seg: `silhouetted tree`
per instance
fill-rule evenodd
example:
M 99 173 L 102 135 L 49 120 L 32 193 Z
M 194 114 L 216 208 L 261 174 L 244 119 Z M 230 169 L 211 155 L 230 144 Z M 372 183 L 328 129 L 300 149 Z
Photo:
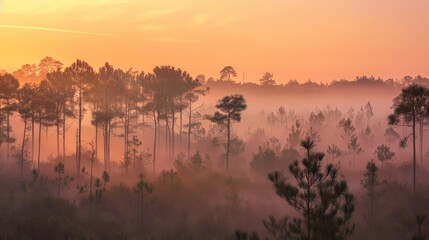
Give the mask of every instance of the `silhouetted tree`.
M 272 85 L 276 85 L 276 83 L 274 79 L 273 78 L 273 74 L 268 72 L 266 72 L 261 79 L 259 79 L 260 84 L 266 86 Z
M 384 136 L 389 145 L 389 147 L 391 143 L 395 142 L 395 141 L 400 139 L 400 135 L 391 127 L 389 126 L 386 130 Z
M 94 72 L 92 67 L 84 61 L 78 60 L 64 70 L 65 73 L 69 79 L 73 84 L 77 93 L 78 111 L 78 140 L 76 166 L 77 173 L 79 176 L 80 172 L 81 155 L 82 147 L 82 123 L 84 111 L 84 103 L 83 98 L 84 92 L 87 88 L 87 86 L 90 81 L 94 76 Z
M 197 102 L 200 96 L 204 96 L 208 93 L 209 89 L 210 88 L 202 88 L 201 85 L 197 77 L 197 79 L 193 81 L 189 81 L 187 85 L 187 90 L 184 96 L 184 100 L 187 102 L 188 120 L 188 124 L 186 125 L 188 129 L 187 138 L 187 151 L 188 161 L 190 157 L 191 145 L 191 136 L 193 128 L 197 127 L 200 123 L 198 121 L 201 117 L 200 113 L 194 112 L 199 108 L 194 106 L 193 104 Z
M 37 165 L 37 169 L 40 173 L 41 144 L 42 126 L 51 126 L 55 118 L 55 114 L 54 116 L 56 105 L 54 95 L 54 91 L 52 86 L 47 80 L 42 80 L 38 86 L 36 93 L 37 93 L 34 101 L 34 105 L 33 110 L 35 113 L 35 118 L 38 124 L 38 148 Z
M 287 117 L 287 113 L 284 107 L 280 106 L 277 110 L 276 114 L 279 121 L 282 127 L 285 123 L 286 124 Z
M 63 151 L 62 156 L 65 157 L 65 153 L 66 139 L 65 135 L 66 131 L 66 119 L 69 118 L 74 117 L 74 98 L 75 90 L 73 87 L 72 83 L 63 72 L 58 70 L 56 71 L 47 73 L 46 78 L 54 90 L 53 94 L 55 106 L 55 120 L 57 143 L 57 157 L 61 156 L 60 155 L 60 129 L 62 126 L 63 144 Z
M 241 122 L 241 112 L 247 108 L 247 105 L 243 95 L 229 95 L 231 96 L 226 96 L 219 100 L 217 104 L 216 103 L 216 108 L 222 112 L 216 111 L 213 116 L 208 116 L 209 120 L 217 124 L 225 125 L 227 129 L 227 136 L 226 159 L 226 167 L 228 171 L 229 166 L 230 144 L 231 129 L 231 125 L 234 121 Z
M 147 194 L 151 194 L 153 192 L 153 188 L 152 185 L 147 182 L 144 178 L 143 174 L 140 174 L 139 177 L 139 182 L 135 185 L 134 190 L 135 193 L 138 194 L 138 195 L 140 199 L 140 203 L 141 221 L 141 227 L 142 233 L 144 230 L 144 214 L 146 201 L 145 198 Z
M 0 110 L 2 115 L 5 120 L 6 125 L 4 129 L 0 121 L 0 147 L 3 142 L 7 143 L 6 144 L 6 162 L 8 162 L 9 156 L 9 144 L 14 142 L 15 140 L 10 134 L 11 132 L 10 117 L 16 109 L 16 100 L 18 96 L 19 83 L 18 80 L 8 73 L 4 75 L 0 76 Z
M 299 145 L 300 141 L 300 139 L 302 139 L 304 133 L 303 132 L 302 127 L 299 121 L 297 120 L 296 119 L 295 125 L 292 125 L 289 132 L 288 136 L 287 141 L 290 147 L 295 148 Z
M 73 177 L 69 176 L 68 175 L 64 176 L 65 172 L 65 165 L 62 163 L 60 162 L 54 166 L 54 170 L 57 175 L 57 176 L 54 180 L 54 182 L 57 186 L 57 193 L 58 197 L 61 197 L 61 190 L 63 187 L 67 187 L 72 180 L 73 182 Z
M 426 110 L 425 106 L 428 100 L 429 91 L 426 87 L 418 85 L 413 84 L 403 88 L 401 94 L 396 97 L 393 101 L 393 105 L 394 113 L 388 116 L 388 121 L 390 125 L 395 125 L 402 124 L 406 126 L 412 127 L 412 132 L 406 139 L 411 136 L 413 141 L 413 194 L 415 197 L 416 191 L 416 129 L 416 125 L 418 118 L 421 114 L 426 114 L 425 110 Z
M 372 162 L 368 162 L 366 167 L 366 171 L 364 175 L 364 179 L 361 180 L 361 184 L 362 186 L 366 191 L 366 196 L 369 202 L 369 225 L 371 230 L 371 234 L 374 227 L 375 221 L 374 217 L 375 215 L 375 205 L 377 201 L 384 193 L 383 189 L 380 189 L 383 182 L 380 182 L 377 175 L 378 169 L 375 163 L 371 161 Z
M 338 169 L 331 164 L 327 164 L 324 172 L 322 169 L 322 161 L 325 155 L 319 152 L 313 153 L 312 150 L 316 146 L 312 140 L 308 138 L 301 142 L 301 146 L 307 151 L 307 157 L 302 160 L 302 166 L 296 161 L 290 165 L 289 169 L 293 177 L 296 180 L 296 184 L 289 183 L 282 173 L 277 171 L 268 175 L 276 190 L 277 194 L 288 202 L 304 219 L 294 218 L 288 227 L 294 239 L 345 239 L 354 231 L 354 225 L 349 224 L 352 214 L 354 210 L 353 195 L 348 192 L 347 182 L 344 180 L 337 180 Z M 301 226 L 304 220 L 305 226 Z
M 418 227 L 417 232 L 418 233 L 414 234 L 412 239 L 415 240 L 425 240 L 426 238 L 422 231 L 423 225 L 426 215 L 422 214 L 417 214 L 415 217 Z
M 221 77 L 220 75 L 220 80 L 229 81 L 231 81 L 231 77 L 236 77 L 237 75 L 237 74 L 233 67 L 231 66 L 226 66 L 220 71 Z
M 376 148 L 375 153 L 377 155 L 377 159 L 382 162 L 382 169 L 384 165 L 385 160 L 386 161 L 388 161 L 392 159 L 395 155 L 395 153 L 390 151 L 390 148 L 387 146 L 383 144 L 381 145 L 380 145 Z
M 329 145 L 327 151 L 328 157 L 329 155 L 333 162 L 334 162 L 342 155 L 342 151 L 341 150 L 337 145 L 333 144 L 330 147 Z
M 29 122 L 34 114 L 34 106 L 35 98 L 37 95 L 36 91 L 36 86 L 33 84 L 29 84 L 27 83 L 22 86 L 18 93 L 18 100 L 17 107 L 20 117 L 24 124 L 23 134 L 21 146 L 21 177 L 23 177 L 24 165 L 25 160 L 24 155 L 26 143 L 27 134 L 26 134 L 29 129 Z

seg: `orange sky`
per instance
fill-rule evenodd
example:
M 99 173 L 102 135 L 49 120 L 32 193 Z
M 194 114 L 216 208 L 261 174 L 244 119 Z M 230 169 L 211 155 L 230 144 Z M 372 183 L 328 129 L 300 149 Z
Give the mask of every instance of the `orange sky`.
M 149 71 L 156 65 L 172 65 L 183 68 L 195 76 L 200 73 L 216 77 L 223 66 L 231 65 L 238 71 L 240 81 L 244 71 L 246 81 L 257 82 L 265 71 L 273 72 L 276 80 L 282 83 L 295 78 L 302 82 L 311 79 L 317 82 L 343 78 L 353 79 L 356 75 L 372 75 L 387 78 L 400 78 L 405 75 L 429 75 L 429 1 L 423 0 L 406 1 L 400 0 L 244 0 L 59 0 L 0 0 L 0 69 L 14 70 L 25 63 L 35 63 L 48 55 L 69 64 L 77 58 L 84 59 L 97 68 L 107 61 L 115 66 Z

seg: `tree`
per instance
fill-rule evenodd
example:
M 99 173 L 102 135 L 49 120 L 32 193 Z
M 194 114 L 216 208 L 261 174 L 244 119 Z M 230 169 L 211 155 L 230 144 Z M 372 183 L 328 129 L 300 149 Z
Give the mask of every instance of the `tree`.
M 92 67 L 84 61 L 78 60 L 70 66 L 66 68 L 64 72 L 71 82 L 72 82 L 76 92 L 77 92 L 78 112 L 78 129 L 77 154 L 76 165 L 77 173 L 79 176 L 80 172 L 81 155 L 82 147 L 82 123 L 84 111 L 84 104 L 83 99 L 84 91 L 86 90 L 88 83 L 94 76 L 94 72 Z
M 392 159 L 395 155 L 395 153 L 390 151 L 390 148 L 387 146 L 383 144 L 378 146 L 377 147 L 375 151 L 376 156 L 377 154 L 377 158 L 382 164 L 382 169 L 385 161 L 388 161 Z
M 302 127 L 299 121 L 297 120 L 296 119 L 295 125 L 292 125 L 289 132 L 288 136 L 287 141 L 290 147 L 295 148 L 299 145 L 300 141 L 300 140 L 303 136 L 303 132 Z
M 54 170 L 57 175 L 53 182 L 57 185 L 57 193 L 59 198 L 61 195 L 61 190 L 63 187 L 67 187 L 72 180 L 73 182 L 73 177 L 67 176 L 69 175 L 64 176 L 65 170 L 65 165 L 61 162 L 54 166 Z
M 241 112 L 247 108 L 247 105 L 243 95 L 234 95 L 226 96 L 219 100 L 217 104 L 216 103 L 216 108 L 222 112 L 216 111 L 213 116 L 208 116 L 208 119 L 214 123 L 226 126 L 227 130 L 227 137 L 226 158 L 226 167 L 228 171 L 229 165 L 230 146 L 231 128 L 231 124 L 234 122 L 241 122 Z
M 400 139 L 400 135 L 390 126 L 385 130 L 384 138 L 385 137 L 388 144 L 390 146 L 391 143 L 395 142 L 395 141 Z
M 7 143 L 6 150 L 6 161 L 8 161 L 9 155 L 9 144 L 14 142 L 16 140 L 10 136 L 11 130 L 10 121 L 10 117 L 15 110 L 16 106 L 15 106 L 18 95 L 19 84 L 18 80 L 8 73 L 4 75 L 0 76 L 0 109 L 1 113 L 5 119 L 6 125 L 4 129 L 0 121 L 0 147 L 3 142 Z
M 55 106 L 55 120 L 57 143 L 57 157 L 61 156 L 60 155 L 60 129 L 62 126 L 63 143 L 62 150 L 62 157 L 65 158 L 66 138 L 66 119 L 74 117 L 74 103 L 73 99 L 75 94 L 75 89 L 73 89 L 73 84 L 62 71 L 57 70 L 46 73 L 46 78 L 52 87 L 54 92 L 53 94 Z
M 193 128 L 197 127 L 197 126 L 201 124 L 197 121 L 201 118 L 201 113 L 200 115 L 198 112 L 194 112 L 200 107 L 194 107 L 194 105 L 193 104 L 197 102 L 200 96 L 204 96 L 209 92 L 209 88 L 201 88 L 201 84 L 199 79 L 198 78 L 194 81 L 192 81 L 188 83 L 187 91 L 184 96 L 184 100 L 187 102 L 188 118 L 188 123 L 186 126 L 188 127 L 187 140 L 187 150 L 188 160 L 190 159 L 191 143 L 191 136 Z
M 63 63 L 59 62 L 61 61 L 56 60 L 49 56 L 48 56 L 40 60 L 40 61 L 37 67 L 37 75 L 42 77 L 43 79 L 48 74 L 56 71 L 60 71 L 62 69 Z
M 352 156 L 352 164 L 354 169 L 354 162 L 355 156 L 356 154 L 360 154 L 364 151 L 358 142 L 358 138 L 356 133 L 355 132 L 355 127 L 354 127 L 350 118 L 344 119 L 346 118 L 344 118 L 339 121 L 339 126 L 342 131 L 341 134 L 341 138 L 345 141 L 349 155 L 351 152 Z
M 141 223 L 141 229 L 143 232 L 144 226 L 144 215 L 145 207 L 146 201 L 145 203 L 145 198 L 147 194 L 151 194 L 153 192 L 153 188 L 152 185 L 145 181 L 143 174 L 140 174 L 139 177 L 139 182 L 135 185 L 134 190 L 135 193 L 139 196 L 140 200 Z
M 231 77 L 236 77 L 237 75 L 237 73 L 236 72 L 232 66 L 226 66 L 220 71 L 221 77 L 220 75 L 220 80 L 227 81 L 231 81 Z
M 287 117 L 287 113 L 284 107 L 282 106 L 280 106 L 277 111 L 276 114 L 281 125 L 282 127 L 285 123 L 286 124 Z
M 33 84 L 29 84 L 27 83 L 22 86 L 18 93 L 18 103 L 17 107 L 20 117 L 24 124 L 23 135 L 21 146 L 21 177 L 23 177 L 24 165 L 25 160 L 24 155 L 26 143 L 27 133 L 29 127 L 28 123 L 31 118 L 34 114 L 34 103 L 36 95 L 36 86 Z
M 360 145 L 358 141 L 358 137 L 355 135 L 354 134 L 351 138 L 348 148 L 352 153 L 352 166 L 354 170 L 354 166 L 355 156 L 356 155 L 362 154 L 364 150 L 363 149 Z
M 413 194 L 415 198 L 416 192 L 416 129 L 416 125 L 418 117 L 423 114 L 426 114 L 426 110 L 425 105 L 427 104 L 429 93 L 429 91 L 426 87 L 414 84 L 413 84 L 406 87 L 401 90 L 401 94 L 394 98 L 392 108 L 395 110 L 392 114 L 388 116 L 388 123 L 391 125 L 400 125 L 408 126 L 412 128 L 412 132 L 406 139 L 411 136 L 413 144 Z
M 367 119 L 367 124 L 369 124 L 371 120 L 374 115 L 373 110 L 373 108 L 370 102 L 368 102 L 365 106 L 364 111 L 365 109 L 365 116 Z
M 273 74 L 268 72 L 266 72 L 260 80 L 259 78 L 260 85 L 268 86 L 275 85 L 276 85 L 276 83 L 274 79 L 273 78 Z
M 110 167 L 110 149 L 112 126 L 113 120 L 121 116 L 122 116 L 121 95 L 124 91 L 124 86 L 121 82 L 120 75 L 113 67 L 106 62 L 105 65 L 99 69 L 97 76 L 96 74 L 97 81 L 95 82 L 96 90 L 90 91 L 94 93 L 95 100 L 97 103 L 96 110 L 94 113 L 93 121 L 96 127 L 101 126 L 103 133 L 104 166 L 105 170 Z
M 335 162 L 335 160 L 336 160 L 342 155 L 342 151 L 337 145 L 333 144 L 330 146 L 328 146 L 327 153 L 331 160 Z
M 377 201 L 384 193 L 384 192 L 381 188 L 380 190 L 381 185 L 385 182 L 380 182 L 377 175 L 378 169 L 375 163 L 371 161 L 367 163 L 366 170 L 364 177 L 365 178 L 361 180 L 361 184 L 362 186 L 366 191 L 366 196 L 370 204 L 369 205 L 369 223 L 371 230 L 371 234 L 375 223 L 374 219 L 375 213 L 374 214 L 375 209 L 374 207 Z
M 54 99 L 54 92 L 52 87 L 48 81 L 42 80 L 37 88 L 36 95 L 34 102 L 33 110 L 35 113 L 35 118 L 39 126 L 38 131 L 38 148 L 37 165 L 37 169 L 40 173 L 41 144 L 42 126 L 50 126 L 55 118 L 56 117 L 52 114 L 56 112 L 55 111 L 56 104 Z
M 415 218 L 418 226 L 418 230 L 416 234 L 415 235 L 414 234 L 412 239 L 415 240 L 425 240 L 426 238 L 422 231 L 423 225 L 426 215 L 422 214 L 416 214 Z
M 291 235 L 296 239 L 305 239 L 309 240 L 318 239 L 345 239 L 354 231 L 354 225 L 349 224 L 354 208 L 353 194 L 349 193 L 346 180 L 338 180 L 338 169 L 331 164 L 327 164 L 325 170 L 322 170 L 322 161 L 324 157 L 323 153 L 317 152 L 313 153 L 312 150 L 316 145 L 311 139 L 307 138 L 301 142 L 301 146 L 306 150 L 307 156 L 301 162 L 295 161 L 288 167 L 296 183 L 290 183 L 279 170 L 268 175 L 276 190 L 277 195 L 287 201 L 289 205 L 295 209 L 303 218 L 294 218 L 292 222 L 288 225 Z M 302 226 L 304 221 L 305 226 Z

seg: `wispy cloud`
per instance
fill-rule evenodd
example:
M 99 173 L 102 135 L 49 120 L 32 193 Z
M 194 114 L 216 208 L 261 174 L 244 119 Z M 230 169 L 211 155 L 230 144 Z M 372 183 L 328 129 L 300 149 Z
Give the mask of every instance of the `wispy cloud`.
M 111 37 L 115 35 L 107 33 L 102 33 L 92 32 L 82 31 L 66 29 L 54 28 L 50 28 L 34 26 L 30 26 L 12 25 L 0 25 L 0 28 L 9 29 L 21 29 L 28 30 L 45 31 L 54 32 L 67 33 L 76 34 L 89 35 L 106 36 Z
M 156 37 L 154 38 L 148 38 L 142 39 L 145 41 L 156 42 L 173 43 L 194 43 L 198 41 L 195 39 L 186 39 L 171 37 Z

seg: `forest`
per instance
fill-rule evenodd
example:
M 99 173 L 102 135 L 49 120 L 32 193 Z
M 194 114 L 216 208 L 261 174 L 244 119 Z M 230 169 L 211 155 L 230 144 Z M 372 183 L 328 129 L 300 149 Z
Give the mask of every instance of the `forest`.
M 429 79 L 422 76 L 406 76 L 401 79 L 383 79 L 363 75 L 350 80 L 341 79 L 326 83 L 276 80 L 274 74 L 266 71 L 256 83 L 245 82 L 232 66 L 223 67 L 217 76 L 193 75 L 183 69 L 172 66 L 157 66 L 146 72 L 131 68 L 124 70 L 107 63 L 97 68 L 80 59 L 67 66 L 52 57 L 46 57 L 36 64 L 26 64 L 16 71 L 0 70 L 0 239 L 145 239 L 314 240 L 376 239 L 381 240 L 424 240 L 428 232 L 429 194 L 429 145 L 426 140 L 429 121 Z

